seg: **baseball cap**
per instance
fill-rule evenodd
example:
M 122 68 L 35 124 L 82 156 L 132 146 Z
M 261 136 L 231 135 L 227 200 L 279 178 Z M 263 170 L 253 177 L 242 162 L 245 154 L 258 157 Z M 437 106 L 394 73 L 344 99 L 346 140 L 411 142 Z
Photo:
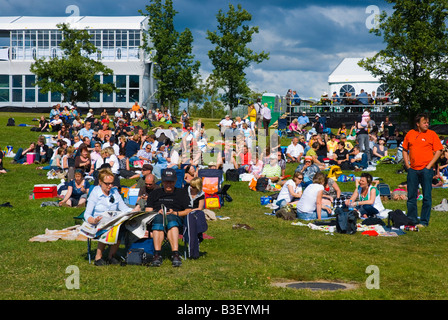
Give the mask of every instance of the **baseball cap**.
M 169 181 L 173 182 L 177 181 L 177 177 L 176 172 L 174 169 L 168 168 L 162 172 L 162 181 Z
M 306 156 L 305 159 L 305 161 L 309 161 L 307 160 L 312 161 L 313 158 L 310 156 Z

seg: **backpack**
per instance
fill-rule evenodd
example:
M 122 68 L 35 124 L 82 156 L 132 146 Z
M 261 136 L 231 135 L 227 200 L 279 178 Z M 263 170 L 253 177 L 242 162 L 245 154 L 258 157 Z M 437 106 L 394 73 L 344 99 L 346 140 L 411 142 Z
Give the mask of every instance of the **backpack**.
M 415 225 L 415 223 L 406 215 L 401 210 L 397 209 L 388 213 L 388 222 L 387 226 L 389 227 L 398 228 L 403 225 Z M 392 221 L 392 226 L 391 224 Z
M 330 172 L 328 174 L 328 178 L 331 178 L 335 180 L 342 174 L 342 170 L 341 170 L 340 166 L 334 165 L 332 167 L 331 165 Z
M 239 173 L 238 169 L 228 169 L 226 172 L 226 181 L 239 181 Z
M 297 219 L 297 216 L 296 212 L 292 206 L 286 206 L 279 209 L 275 212 L 276 217 L 285 220 L 293 220 Z
M 126 263 L 130 265 L 142 265 L 150 262 L 154 253 L 154 247 L 152 238 L 142 239 L 138 240 L 131 244 L 127 253 L 126 258 Z
M 7 126 L 15 126 L 15 119 L 13 118 L 9 118 L 7 122 Z
M 266 189 L 268 185 L 269 179 L 265 177 L 261 177 L 257 179 L 257 182 L 255 188 L 256 191 L 262 192 L 266 191 Z
M 358 215 L 357 211 L 353 210 L 349 210 L 347 207 L 341 208 L 340 207 L 335 209 L 336 221 L 336 230 L 338 233 L 347 234 L 355 234 L 357 231 L 357 219 Z
M 217 194 L 209 194 L 205 193 L 204 196 L 204 205 L 206 209 L 220 209 L 222 205 L 221 199 L 219 195 Z

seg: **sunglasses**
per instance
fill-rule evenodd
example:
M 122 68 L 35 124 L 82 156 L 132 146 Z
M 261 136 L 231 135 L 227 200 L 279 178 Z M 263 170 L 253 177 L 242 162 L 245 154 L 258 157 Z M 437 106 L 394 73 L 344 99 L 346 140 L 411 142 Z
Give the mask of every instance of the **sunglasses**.
M 103 181 L 101 182 L 107 186 L 109 186 L 113 185 L 113 182 L 105 182 Z

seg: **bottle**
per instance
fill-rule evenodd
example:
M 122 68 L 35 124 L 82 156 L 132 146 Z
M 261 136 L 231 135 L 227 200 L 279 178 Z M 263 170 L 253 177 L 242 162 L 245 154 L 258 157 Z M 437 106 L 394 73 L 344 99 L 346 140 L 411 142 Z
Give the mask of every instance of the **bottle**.
M 350 200 L 349 207 L 347 208 L 351 211 L 354 210 L 352 202 L 352 200 Z
M 400 226 L 400 229 L 404 231 L 414 231 L 418 232 L 419 230 L 420 229 L 416 226 L 407 225 L 404 225 Z

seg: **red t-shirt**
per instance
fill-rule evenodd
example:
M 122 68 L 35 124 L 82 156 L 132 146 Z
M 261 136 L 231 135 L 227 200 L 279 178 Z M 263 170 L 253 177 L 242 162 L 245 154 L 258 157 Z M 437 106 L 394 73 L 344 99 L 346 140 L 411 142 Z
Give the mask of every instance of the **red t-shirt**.
M 414 129 L 408 132 L 403 142 L 403 146 L 404 152 L 409 151 L 410 167 L 415 170 L 421 170 L 425 168 L 432 159 L 435 152 L 444 149 L 438 136 L 435 132 L 431 130 L 427 130 L 426 132 L 420 132 Z

